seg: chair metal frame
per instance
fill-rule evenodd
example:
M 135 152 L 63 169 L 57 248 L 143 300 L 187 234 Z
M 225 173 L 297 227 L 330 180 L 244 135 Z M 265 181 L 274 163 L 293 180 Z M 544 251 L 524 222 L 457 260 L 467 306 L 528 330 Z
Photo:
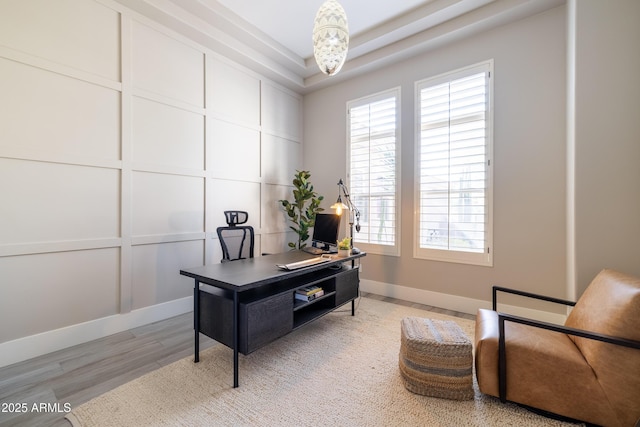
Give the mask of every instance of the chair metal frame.
M 546 322 L 529 319 L 518 316 L 497 312 L 497 292 L 503 292 L 569 306 L 575 306 L 576 302 L 551 297 L 517 290 L 498 286 L 493 286 L 493 294 L 492 309 L 498 313 L 499 329 L 499 368 L 498 372 L 499 380 L 499 398 L 503 403 L 507 401 L 506 396 L 507 391 L 506 387 L 507 379 L 505 323 L 508 321 L 525 325 L 544 329 L 569 335 L 600 341 L 611 344 L 618 345 L 635 349 L 640 349 L 640 341 L 632 340 L 593 332 L 564 326 Z

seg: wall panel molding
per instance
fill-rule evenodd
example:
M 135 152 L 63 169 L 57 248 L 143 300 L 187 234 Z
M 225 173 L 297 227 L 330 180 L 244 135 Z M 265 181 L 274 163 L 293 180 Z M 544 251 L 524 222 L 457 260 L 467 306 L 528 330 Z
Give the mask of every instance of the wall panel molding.
M 64 76 L 73 78 L 81 81 L 117 91 L 121 91 L 121 84 L 119 80 L 113 80 L 58 63 L 40 57 L 16 50 L 0 45 L 0 57 L 9 60 L 28 66 Z
M 132 179 L 133 133 L 132 114 L 133 110 L 132 65 L 131 61 L 132 49 L 132 20 L 129 15 L 122 13 L 120 22 L 121 34 L 120 38 L 121 46 L 121 72 L 122 86 L 121 109 L 121 153 L 122 165 L 120 185 L 121 196 L 120 207 L 121 218 L 120 229 L 122 240 L 122 245 L 120 253 L 120 300 L 119 313 L 129 313 L 132 308 L 132 296 L 133 280 L 131 272 L 132 268 L 132 204 L 133 190 Z
M 76 45 L 63 45 L 66 30 L 58 25 L 53 36 L 47 27 L 40 28 L 34 47 L 26 40 L 0 47 L 0 67 L 9 71 L 5 88 L 26 88 L 0 100 L 1 106 L 12 114 L 0 117 L 0 162 L 16 167 L 2 169 L 16 204 L 0 206 L 0 214 L 10 214 L 13 231 L 10 238 L 0 237 L 0 284 L 16 280 L 7 275 L 43 258 L 49 261 L 38 286 L 60 286 L 76 267 L 67 260 L 86 258 L 81 270 L 86 271 L 70 284 L 90 293 L 96 285 L 113 297 L 81 304 L 60 297 L 51 301 L 52 318 L 32 317 L 29 328 L 15 329 L 10 337 L 0 336 L 0 366 L 73 345 L 191 310 L 192 283 L 178 274 L 180 268 L 221 261 L 215 228 L 224 223 L 223 209 L 244 209 L 250 211 L 250 222 L 256 229 L 256 256 L 262 254 L 264 218 L 278 218 L 278 225 L 267 224 L 271 234 L 264 245 L 272 252 L 286 250 L 287 228 L 276 201 L 290 191 L 290 185 L 271 193 L 263 170 L 294 170 L 301 167 L 302 97 L 111 0 L 64 0 L 54 5 L 66 20 L 82 20 L 85 6 L 98 15 L 90 18 L 110 25 L 91 28 L 101 34 L 86 34 L 83 43 L 95 50 L 93 57 L 74 60 Z M 274 139 L 295 143 L 294 155 L 278 149 L 264 159 L 264 141 Z M 52 325 L 65 325 L 64 314 L 82 310 L 84 322 L 50 330 Z M 19 8 L 35 5 L 54 7 L 44 0 L 23 0 Z M 105 52 L 100 44 L 90 44 L 97 39 L 111 42 Z M 0 324 L 13 321 L 0 311 Z M 87 280 L 91 272 L 99 272 L 100 280 Z M 261 123 L 270 120 L 268 135 Z M 265 169 L 264 161 L 278 163 Z M 95 72 L 96 63 L 106 71 Z M 41 50 L 51 42 L 54 48 Z M 12 19 L 8 13 L 0 21 Z M 238 154 L 239 163 L 230 162 Z
M 59 241 L 36 242 L 9 244 L 4 244 L 0 245 L 0 257 L 8 257 L 39 254 L 61 252 L 66 252 L 87 250 L 111 248 L 118 248 L 122 246 L 122 239 L 118 238 L 106 238 L 104 239 L 93 239 L 81 240 Z

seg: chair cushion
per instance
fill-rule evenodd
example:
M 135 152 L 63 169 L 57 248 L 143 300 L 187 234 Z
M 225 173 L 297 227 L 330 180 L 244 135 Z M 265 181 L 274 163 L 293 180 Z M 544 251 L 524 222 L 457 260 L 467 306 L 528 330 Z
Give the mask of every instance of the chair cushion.
M 581 297 L 567 319 L 565 325 L 573 328 L 582 329 L 608 335 L 640 341 L 640 279 L 611 270 L 604 270 L 597 275 Z M 632 426 L 640 417 L 640 350 L 618 346 L 578 337 L 571 337 L 595 373 L 601 386 L 617 413 L 621 424 Z
M 614 413 L 593 372 L 572 340 L 564 334 L 510 322 L 505 323 L 507 361 L 507 400 L 519 403 L 569 417 L 603 425 L 611 425 L 607 421 L 615 417 Z M 494 311 L 480 309 L 477 314 L 475 335 L 476 353 L 476 373 L 480 390 L 484 393 L 499 397 L 498 372 L 498 314 Z

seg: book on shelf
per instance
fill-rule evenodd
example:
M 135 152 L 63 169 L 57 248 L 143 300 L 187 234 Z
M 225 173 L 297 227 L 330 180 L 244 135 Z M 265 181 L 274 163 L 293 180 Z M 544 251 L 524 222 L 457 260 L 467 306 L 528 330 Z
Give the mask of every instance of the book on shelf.
M 317 286 L 307 286 L 309 287 L 300 288 L 296 290 L 296 294 L 305 295 L 312 295 L 320 291 L 322 291 L 322 288 Z
M 307 302 L 311 301 L 319 297 L 324 295 L 324 290 L 320 289 L 317 292 L 307 295 L 296 292 L 295 295 L 295 299 L 302 301 Z

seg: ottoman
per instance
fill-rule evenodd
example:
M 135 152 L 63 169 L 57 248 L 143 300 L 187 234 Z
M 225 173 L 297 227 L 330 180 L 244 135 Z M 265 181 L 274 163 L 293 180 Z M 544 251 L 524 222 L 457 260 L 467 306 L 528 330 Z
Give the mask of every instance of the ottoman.
M 404 317 L 401 322 L 401 344 L 399 358 L 399 368 L 405 387 L 410 391 L 418 394 L 435 397 L 462 400 L 472 399 L 474 395 L 472 373 L 472 366 L 473 362 L 471 342 L 457 324 L 452 321 L 429 319 L 414 317 Z

